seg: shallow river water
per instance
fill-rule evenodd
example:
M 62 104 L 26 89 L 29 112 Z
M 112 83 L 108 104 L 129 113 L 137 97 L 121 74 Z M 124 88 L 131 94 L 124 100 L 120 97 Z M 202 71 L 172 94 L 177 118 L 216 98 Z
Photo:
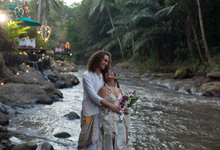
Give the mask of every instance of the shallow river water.
M 118 80 L 123 91 L 126 87 L 130 91 L 137 90 L 141 93 L 141 97 L 133 108 L 134 112 L 131 116 L 131 122 L 129 134 L 129 144 L 131 150 L 211 150 L 220 150 L 220 99 L 216 98 L 210 98 L 176 92 L 170 90 L 164 86 L 150 83 L 136 78 L 130 78 L 119 76 Z M 85 67 L 80 67 L 78 72 L 73 73 L 80 79 L 80 84 L 72 88 L 59 90 L 63 93 L 64 97 L 62 102 L 55 102 L 51 105 L 37 105 L 33 108 L 28 109 L 16 108 L 16 113 L 11 113 L 10 120 L 9 130 L 25 137 L 24 139 L 13 137 L 10 139 L 15 143 L 21 143 L 27 141 L 31 141 L 35 142 L 39 145 L 37 150 L 40 150 L 41 145 L 44 141 L 48 141 L 53 146 L 55 150 L 75 150 L 77 145 L 78 138 L 80 131 L 80 119 L 71 121 L 64 117 L 62 117 L 72 111 L 73 111 L 80 115 L 83 92 L 82 85 L 82 74 L 85 70 Z M 72 137 L 65 139 L 59 139 L 53 136 L 55 133 L 68 132 Z

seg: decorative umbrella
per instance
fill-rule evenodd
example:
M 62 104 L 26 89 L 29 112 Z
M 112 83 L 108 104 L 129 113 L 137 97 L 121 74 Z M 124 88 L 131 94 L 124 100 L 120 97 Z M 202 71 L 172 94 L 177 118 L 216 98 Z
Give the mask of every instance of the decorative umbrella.
M 18 6 L 11 5 L 7 5 L 3 7 L 5 8 L 3 9 L 10 8 L 8 9 L 13 9 L 13 10 Z
M 24 21 L 22 23 L 18 23 L 18 25 L 29 26 L 41 26 L 41 24 L 40 24 L 36 21 L 27 17 L 24 17 L 20 19 L 19 17 L 17 20 L 22 21 Z

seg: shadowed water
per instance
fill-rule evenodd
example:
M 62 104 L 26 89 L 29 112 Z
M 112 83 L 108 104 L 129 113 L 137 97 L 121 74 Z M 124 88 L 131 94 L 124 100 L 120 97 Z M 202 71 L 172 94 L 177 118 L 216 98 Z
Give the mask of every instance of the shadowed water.
M 186 94 L 172 91 L 163 86 L 147 83 L 149 82 L 134 78 L 117 77 L 122 89 L 123 90 L 128 89 L 128 91 L 138 90 L 142 95 L 133 108 L 134 112 L 131 117 L 131 122 L 129 134 L 129 142 L 131 150 L 183 150 L 187 149 L 194 150 L 203 150 L 219 149 L 220 145 L 220 99 L 203 97 L 199 96 Z M 83 93 L 82 84 L 82 74 L 85 70 L 85 67 L 81 67 L 78 72 L 73 72 L 80 79 L 80 84 L 72 88 L 60 90 L 64 96 L 63 102 L 56 102 L 51 105 L 38 105 L 35 107 L 30 109 L 16 108 L 18 113 L 10 115 L 10 124 L 8 128 L 9 130 L 22 135 L 27 138 L 21 140 L 14 137 L 12 139 L 13 142 L 18 143 L 24 142 L 28 140 L 38 143 L 38 150 L 43 142 L 47 141 L 53 146 L 55 150 L 75 150 L 77 145 L 78 138 L 80 131 L 80 120 L 69 120 L 63 116 L 72 111 L 80 114 Z M 68 132 L 72 137 L 65 139 L 59 139 L 53 136 L 54 135 L 60 132 Z

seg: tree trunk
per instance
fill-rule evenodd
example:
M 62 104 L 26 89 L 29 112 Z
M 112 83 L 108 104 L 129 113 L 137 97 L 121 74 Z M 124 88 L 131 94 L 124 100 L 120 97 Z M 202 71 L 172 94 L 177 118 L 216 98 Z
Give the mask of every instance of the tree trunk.
M 124 62 L 124 55 L 122 45 L 120 40 L 117 34 L 117 39 L 119 44 L 122 55 L 122 58 Z M 114 30 L 114 28 L 115 28 L 112 20 L 111 13 L 110 13 L 108 5 L 106 4 L 107 5 L 107 9 L 109 16 L 111 24 Z
M 194 25 L 192 21 L 192 19 L 190 16 L 190 21 L 192 29 L 193 29 L 193 33 L 196 41 L 198 51 L 201 59 L 204 65 L 205 61 L 202 55 L 200 47 L 199 42 L 196 31 Z
M 205 47 L 206 55 L 208 59 L 208 61 L 210 65 L 212 68 L 216 66 L 216 63 L 213 61 L 211 56 L 209 50 L 207 42 L 204 28 L 201 9 L 200 2 L 200 0 L 197 0 L 198 8 L 199 18 L 201 31 L 203 39 L 204 47 Z
M 37 22 L 40 23 L 42 23 L 40 21 L 41 7 L 41 0 L 39 0 L 38 5 L 38 9 Z M 38 29 L 39 31 L 39 26 Z
M 190 20 L 188 15 L 187 17 L 187 28 L 186 26 L 187 30 L 187 44 L 189 48 L 191 56 L 192 60 L 193 58 L 193 53 L 191 45 L 191 33 Z

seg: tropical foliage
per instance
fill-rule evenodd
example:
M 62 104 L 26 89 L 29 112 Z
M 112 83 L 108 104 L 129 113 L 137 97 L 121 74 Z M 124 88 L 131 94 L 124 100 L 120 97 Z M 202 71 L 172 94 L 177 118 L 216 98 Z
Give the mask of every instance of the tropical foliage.
M 66 6 L 62 0 L 30 0 L 28 5 L 30 5 L 30 14 L 39 19 L 42 24 L 48 24 L 52 29 L 51 37 L 48 43 L 49 48 L 55 46 L 55 41 L 61 38 L 69 42 L 73 53 L 74 59 L 78 64 L 85 64 L 91 54 L 98 50 L 103 50 L 110 51 L 113 56 L 113 61 L 136 62 L 141 66 L 145 67 L 166 66 L 182 64 L 197 68 L 201 65 L 215 67 L 217 62 L 212 60 L 220 55 L 219 51 L 220 45 L 219 41 L 220 37 L 220 29 L 218 28 L 220 21 L 219 17 L 220 13 L 220 0 L 213 1 L 207 0 L 84 0 L 80 3 L 75 3 L 70 6 Z M 39 15 L 40 11 L 43 15 Z

